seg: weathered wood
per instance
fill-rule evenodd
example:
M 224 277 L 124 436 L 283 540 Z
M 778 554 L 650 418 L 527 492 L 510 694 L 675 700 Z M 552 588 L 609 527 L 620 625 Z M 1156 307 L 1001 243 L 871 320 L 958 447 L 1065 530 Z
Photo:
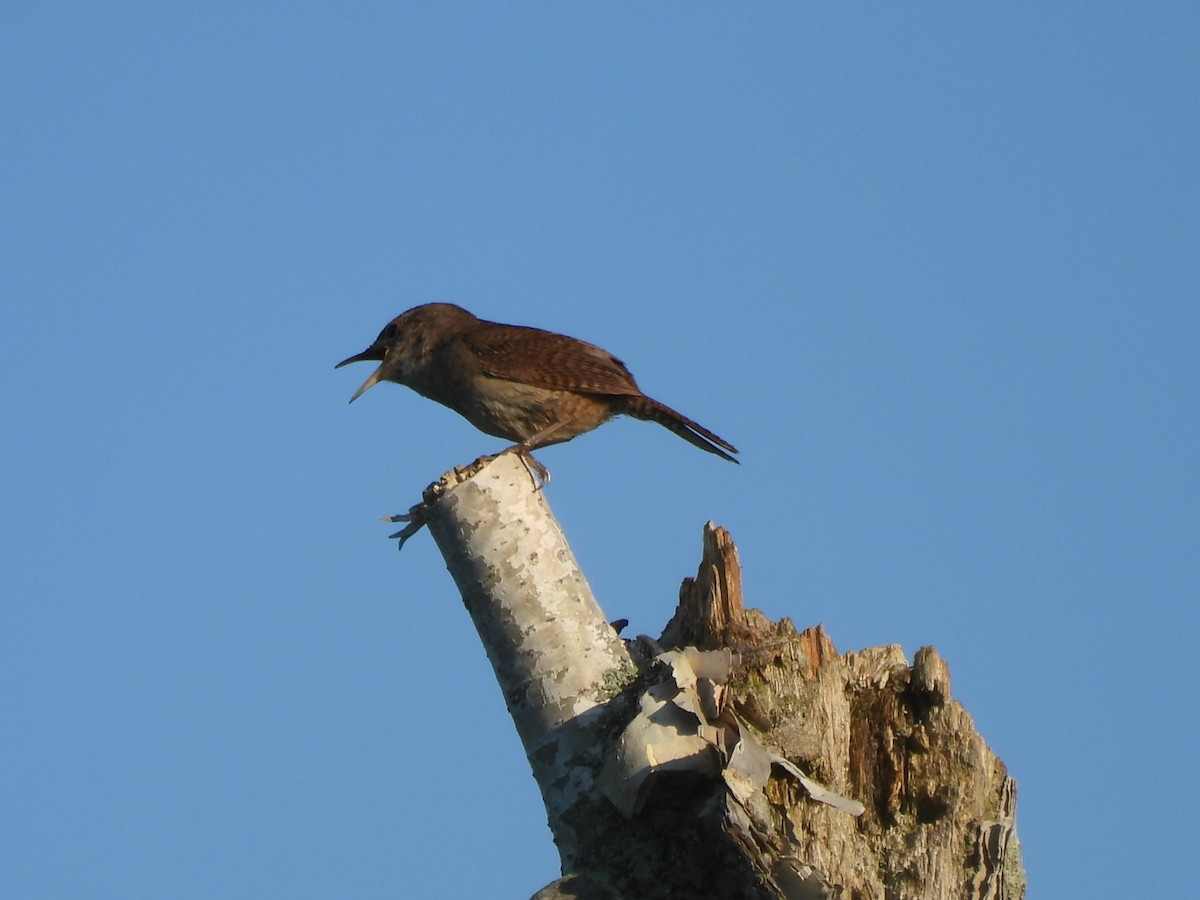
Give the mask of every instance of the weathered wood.
M 704 556 L 696 578 L 684 581 L 678 608 L 659 642 L 666 646 L 728 647 L 737 660 L 729 687 L 734 709 L 759 737 L 817 780 L 865 804 L 865 815 L 853 819 L 812 801 L 787 778 L 773 778 L 768 789 L 774 823 L 790 844 L 789 854 L 819 871 L 838 897 L 931 900 L 969 898 L 1016 900 L 1024 896 L 1024 878 L 1015 830 L 1015 782 L 975 730 L 971 716 L 951 697 L 948 667 L 931 646 L 917 650 L 911 667 L 897 644 L 839 655 L 821 625 L 798 633 L 787 618 L 775 623 L 743 605 L 738 554 L 727 532 L 709 523 L 704 532 Z

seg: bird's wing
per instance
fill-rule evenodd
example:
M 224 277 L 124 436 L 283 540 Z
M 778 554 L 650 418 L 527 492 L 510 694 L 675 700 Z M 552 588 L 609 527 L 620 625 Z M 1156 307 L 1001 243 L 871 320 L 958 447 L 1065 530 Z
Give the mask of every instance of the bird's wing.
M 586 393 L 617 395 L 640 395 L 641 391 L 623 363 L 603 349 L 580 340 L 534 328 L 497 325 L 485 322 L 462 337 L 462 342 L 488 375 L 552 390 L 568 390 Z

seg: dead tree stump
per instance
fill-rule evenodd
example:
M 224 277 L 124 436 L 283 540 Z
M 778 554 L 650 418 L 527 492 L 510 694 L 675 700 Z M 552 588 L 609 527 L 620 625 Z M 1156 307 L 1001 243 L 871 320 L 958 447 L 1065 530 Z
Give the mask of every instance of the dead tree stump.
M 798 633 L 787 618 L 775 623 L 744 607 L 738 554 L 727 532 L 709 523 L 704 530 L 704 555 L 697 576 L 684 581 L 677 610 L 660 638 L 621 642 L 605 621 L 538 487 L 512 453 L 446 475 L 407 517 L 403 539 L 429 524 L 491 660 L 541 790 L 562 862 L 563 876 L 537 893 L 534 900 L 654 900 L 658 898 L 918 900 L 1022 900 L 1025 884 L 1015 832 L 1015 784 L 950 693 L 949 670 L 931 647 L 919 649 L 911 666 L 895 644 L 840 656 L 820 625 Z

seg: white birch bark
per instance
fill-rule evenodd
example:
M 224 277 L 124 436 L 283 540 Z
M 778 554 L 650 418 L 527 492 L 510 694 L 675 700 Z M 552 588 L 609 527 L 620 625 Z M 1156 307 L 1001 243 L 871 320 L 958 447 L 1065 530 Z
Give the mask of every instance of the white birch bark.
M 624 644 L 606 620 L 546 500 L 545 491 L 532 489 L 531 474 L 515 453 L 505 453 L 473 471 L 444 476 L 441 496 L 425 505 L 424 516 L 480 636 L 542 794 L 565 871 L 571 869 L 579 839 L 570 821 L 572 808 L 591 795 L 600 766 L 600 741 L 595 733 L 601 719 L 599 707 L 633 677 L 634 669 Z

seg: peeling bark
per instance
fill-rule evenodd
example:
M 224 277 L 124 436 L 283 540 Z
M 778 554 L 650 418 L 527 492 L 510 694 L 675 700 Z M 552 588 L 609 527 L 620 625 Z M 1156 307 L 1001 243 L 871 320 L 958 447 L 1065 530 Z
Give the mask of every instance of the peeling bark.
M 851 820 L 807 799 L 783 778 L 768 787 L 773 820 L 787 839 L 791 855 L 820 871 L 834 896 L 858 898 L 988 898 L 1018 900 L 1024 896 L 1024 878 L 1015 828 L 1015 782 L 975 730 L 971 716 L 951 697 L 948 667 L 931 646 L 918 649 L 911 666 L 897 644 L 840 655 L 821 625 L 798 633 L 788 618 L 775 623 L 743 605 L 738 554 L 727 532 L 711 524 L 705 527 L 703 559 L 696 578 L 684 580 L 678 608 L 659 642 L 666 647 L 730 648 L 737 659 L 730 685 L 734 707 L 764 741 L 820 781 L 865 804 L 866 814 Z

